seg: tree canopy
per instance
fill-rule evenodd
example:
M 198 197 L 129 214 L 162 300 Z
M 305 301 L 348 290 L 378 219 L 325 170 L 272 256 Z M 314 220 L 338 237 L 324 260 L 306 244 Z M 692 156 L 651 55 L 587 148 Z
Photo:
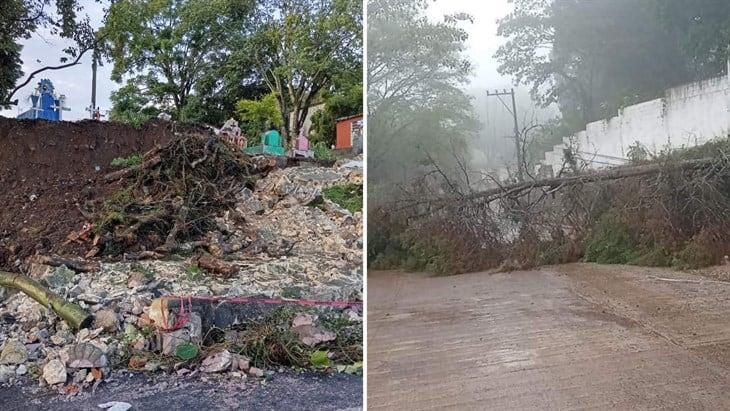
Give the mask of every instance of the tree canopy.
M 0 0 L 0 108 L 8 107 L 18 101 L 14 98 L 18 90 L 29 83 L 36 75 L 48 70 L 58 70 L 78 64 L 83 55 L 94 48 L 96 37 L 87 17 L 79 15 L 83 9 L 78 0 L 58 0 L 54 2 L 50 0 Z M 49 65 L 27 74 L 22 71 L 21 46 L 20 41 L 28 38 L 40 28 L 48 29 L 51 35 L 73 40 L 73 45 L 64 49 L 59 64 Z M 26 76 L 25 80 L 18 83 L 23 76 Z M 55 8 L 50 6 L 55 3 Z
M 253 55 L 254 67 L 272 93 L 276 94 L 281 112 L 284 133 L 293 139 L 299 133 L 309 113 L 309 108 L 323 92 L 333 87 L 333 79 L 362 67 L 362 0 L 261 0 L 257 9 L 256 26 L 251 36 L 235 54 Z M 290 112 L 293 120 L 289 121 Z
M 103 31 L 107 46 L 106 50 L 114 64 L 113 79 L 135 84 L 118 97 L 137 89 L 137 98 L 147 99 L 146 105 L 169 111 L 179 120 L 219 124 L 236 113 L 239 101 L 254 101 L 272 92 L 276 97 L 283 131 L 297 133 L 307 117 L 309 107 L 326 92 L 333 91 L 334 79 L 361 66 L 362 52 L 361 36 L 362 26 L 362 2 L 353 0 L 121 0 L 112 4 Z M 288 120 L 290 112 L 295 120 L 290 125 Z
M 515 10 L 499 22 L 498 34 L 508 39 L 495 55 L 501 64 L 499 72 L 512 76 L 516 82 L 531 85 L 534 98 L 545 106 L 556 103 L 560 106 L 564 119 L 577 129 L 589 122 L 615 115 L 618 108 L 656 97 L 669 87 L 719 74 L 725 70 L 730 29 L 730 3 L 713 0 L 597 0 L 591 1 L 569 0 L 513 0 Z
M 122 0 L 112 4 L 102 32 L 107 42 L 109 55 L 114 64 L 112 78 L 120 83 L 125 76 L 140 86 L 145 96 L 149 96 L 158 107 L 171 111 L 177 116 L 200 101 L 190 98 L 207 77 L 216 64 L 226 64 L 220 58 L 230 53 L 229 35 L 235 30 L 241 30 L 253 10 L 253 2 L 249 0 Z
M 369 179 L 386 184 L 409 182 L 419 170 L 418 166 L 436 162 L 447 169 L 465 149 L 465 144 L 476 128 L 470 101 L 461 88 L 466 82 L 471 71 L 470 63 L 463 54 L 467 34 L 458 24 L 469 16 L 447 16 L 440 22 L 430 21 L 425 14 L 428 1 L 396 0 L 373 0 L 368 5 L 368 121 Z

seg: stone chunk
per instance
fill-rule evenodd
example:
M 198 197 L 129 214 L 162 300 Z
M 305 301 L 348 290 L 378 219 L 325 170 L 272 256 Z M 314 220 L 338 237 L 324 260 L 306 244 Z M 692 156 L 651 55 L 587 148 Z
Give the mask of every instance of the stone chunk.
M 231 366 L 233 358 L 232 354 L 229 351 L 225 350 L 220 352 L 210 355 L 203 360 L 201 368 L 203 372 L 210 373 L 215 373 L 222 372 L 226 370 Z
M 60 360 L 54 359 L 44 366 L 43 371 L 43 377 L 46 382 L 50 385 L 65 383 L 67 376 L 66 368 Z
M 17 340 L 8 340 L 5 344 L 4 348 L 0 354 L 0 364 L 20 364 L 25 363 L 28 359 L 28 353 L 26 348 L 24 344 Z

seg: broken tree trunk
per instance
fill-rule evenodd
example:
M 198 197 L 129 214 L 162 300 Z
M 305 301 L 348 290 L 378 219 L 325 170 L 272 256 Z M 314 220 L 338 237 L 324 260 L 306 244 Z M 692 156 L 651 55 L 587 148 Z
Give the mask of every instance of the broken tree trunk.
M 46 288 L 31 278 L 21 274 L 0 271 L 0 287 L 12 288 L 21 291 L 45 307 L 52 310 L 67 322 L 67 324 L 75 330 L 86 328 L 91 324 L 93 317 L 79 306 L 64 299 Z
M 426 204 L 431 205 L 450 203 L 455 201 L 474 200 L 480 200 L 488 202 L 501 198 L 517 195 L 527 190 L 538 188 L 556 189 L 569 186 L 600 181 L 607 181 L 656 174 L 669 171 L 686 171 L 704 169 L 717 164 L 718 160 L 714 158 L 706 158 L 704 159 L 691 160 L 670 164 L 659 163 L 635 166 L 619 167 L 588 173 L 559 177 L 535 180 L 505 185 L 490 189 L 469 194 L 428 201 L 418 202 L 414 205 Z
M 688 160 L 674 164 L 651 164 L 635 166 L 620 167 L 589 173 L 530 181 L 507 185 L 465 196 L 465 199 L 476 199 L 513 194 L 526 190 L 534 188 L 555 188 L 592 182 L 614 180 L 656 174 L 666 171 L 686 171 L 705 168 L 717 163 L 717 159 L 710 158 L 708 159 Z
M 157 146 L 143 155 L 143 161 L 139 164 L 109 173 L 104 176 L 104 180 L 107 182 L 115 181 L 132 175 L 143 169 L 151 168 L 159 164 L 162 160 L 159 154 L 161 150 L 161 147 Z

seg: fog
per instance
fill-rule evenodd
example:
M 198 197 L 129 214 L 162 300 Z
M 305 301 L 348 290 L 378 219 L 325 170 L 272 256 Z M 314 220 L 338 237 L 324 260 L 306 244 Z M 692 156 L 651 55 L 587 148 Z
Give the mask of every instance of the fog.
M 497 21 L 513 11 L 513 4 L 507 0 L 474 1 L 466 0 L 436 0 L 428 9 L 427 13 L 432 20 L 439 21 L 446 15 L 457 13 L 468 13 L 473 18 L 473 23 L 466 22 L 460 25 L 469 35 L 466 45 L 465 55 L 474 67 L 468 83 L 464 86 L 464 90 L 472 99 L 473 111 L 479 122 L 477 134 L 470 147 L 472 166 L 477 169 L 490 169 L 505 166 L 514 166 L 516 159 L 514 139 L 514 121 L 510 111 L 511 105 L 509 97 L 502 97 L 508 108 L 496 97 L 486 97 L 487 90 L 503 90 L 515 87 L 512 78 L 502 75 L 498 71 L 499 62 L 493 56 L 506 39 L 497 36 Z M 535 122 L 541 123 L 553 118 L 558 114 L 555 108 L 543 109 L 533 102 L 528 89 L 524 87 L 516 87 L 517 111 L 520 126 Z

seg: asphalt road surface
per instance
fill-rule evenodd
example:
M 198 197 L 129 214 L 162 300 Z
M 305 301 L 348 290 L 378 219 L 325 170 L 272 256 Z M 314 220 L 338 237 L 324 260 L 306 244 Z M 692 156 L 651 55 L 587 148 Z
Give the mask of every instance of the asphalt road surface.
M 495 274 L 474 274 L 444 277 L 386 272 L 369 273 L 368 286 L 368 408 L 373 410 L 482 409 L 680 409 L 730 409 L 730 281 L 668 270 L 577 264 L 530 271 Z
M 101 410 L 97 405 L 114 401 L 126 402 L 132 405 L 131 411 L 158 410 L 202 410 L 206 411 L 223 410 L 357 410 L 362 408 L 362 377 L 343 374 L 326 375 L 314 373 L 299 374 L 283 373 L 277 374 L 263 385 L 251 381 L 244 383 L 234 378 L 213 378 L 204 382 L 198 377 L 183 380 L 175 378 L 157 378 L 153 381 L 143 374 L 125 375 L 100 386 L 94 394 L 86 393 L 69 398 L 38 388 L 37 382 L 28 384 L 24 387 L 0 388 L 0 411 L 26 411 L 43 410 L 64 411 Z

